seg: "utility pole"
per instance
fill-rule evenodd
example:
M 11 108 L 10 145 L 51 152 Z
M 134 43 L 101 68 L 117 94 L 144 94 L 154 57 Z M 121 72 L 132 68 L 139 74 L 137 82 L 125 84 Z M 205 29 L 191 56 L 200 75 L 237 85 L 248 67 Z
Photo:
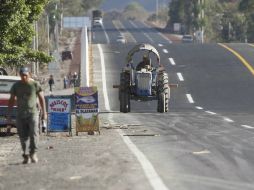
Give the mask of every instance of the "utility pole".
M 34 23 L 34 28 L 35 34 L 33 38 L 33 50 L 38 51 L 38 23 L 36 20 Z M 32 73 L 33 75 L 37 75 L 38 73 L 38 64 L 37 62 L 33 62 L 32 65 Z
M 158 1 L 160 0 L 156 0 L 156 23 L 158 21 L 159 7 L 159 2 Z
M 47 36 L 47 41 L 48 51 L 48 55 L 50 55 L 50 31 L 49 20 L 49 16 L 47 13 L 46 22 Z

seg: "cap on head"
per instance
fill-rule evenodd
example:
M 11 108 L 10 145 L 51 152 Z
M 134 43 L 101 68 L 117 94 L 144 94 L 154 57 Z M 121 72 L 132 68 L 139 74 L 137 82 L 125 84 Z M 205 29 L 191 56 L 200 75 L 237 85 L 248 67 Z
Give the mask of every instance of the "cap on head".
M 26 67 L 22 67 L 21 66 L 20 71 L 19 73 L 23 75 L 28 75 L 29 73 L 29 69 Z

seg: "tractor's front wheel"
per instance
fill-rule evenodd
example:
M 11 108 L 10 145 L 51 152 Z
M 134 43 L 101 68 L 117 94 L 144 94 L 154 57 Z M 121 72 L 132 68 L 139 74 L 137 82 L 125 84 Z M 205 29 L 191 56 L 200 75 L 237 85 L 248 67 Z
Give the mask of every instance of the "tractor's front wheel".
M 168 112 L 169 108 L 169 96 L 170 90 L 168 84 L 168 77 L 167 73 L 164 72 L 160 74 L 158 84 L 158 91 L 157 89 L 158 96 L 158 104 L 157 111 L 161 113 Z
M 130 85 L 130 74 L 125 72 L 124 72 L 122 74 L 121 72 L 120 79 L 120 85 L 119 92 L 120 108 L 120 112 L 121 112 L 125 113 L 130 112 L 130 89 L 129 91 Z
M 130 112 L 130 98 L 128 93 L 126 92 L 120 92 L 120 112 L 121 112 L 125 113 Z

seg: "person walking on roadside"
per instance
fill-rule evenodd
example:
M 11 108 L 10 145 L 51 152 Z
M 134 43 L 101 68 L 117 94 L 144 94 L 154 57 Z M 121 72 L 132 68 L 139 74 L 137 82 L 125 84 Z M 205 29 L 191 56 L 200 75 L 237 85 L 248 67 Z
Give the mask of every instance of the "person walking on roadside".
M 64 80 L 63 81 L 64 85 L 64 89 L 66 89 L 68 85 L 68 80 L 66 76 L 64 76 Z
M 50 77 L 48 83 L 50 88 L 50 92 L 52 92 L 52 88 L 54 84 L 54 80 L 53 75 L 50 75 Z
M 76 72 L 74 72 L 73 79 L 73 84 L 75 88 L 77 86 L 78 76 Z
M 31 162 L 35 163 L 39 162 L 36 153 L 38 149 L 39 131 L 39 112 L 37 102 L 38 99 L 42 114 L 41 116 L 43 120 L 47 117 L 46 113 L 46 109 L 44 95 L 41 87 L 39 83 L 30 78 L 29 69 L 26 67 L 21 67 L 19 72 L 21 80 L 13 84 L 10 91 L 11 96 L 10 97 L 8 105 L 8 120 L 11 120 L 10 114 L 16 100 L 17 106 L 17 111 L 16 124 L 23 152 L 23 165 Z

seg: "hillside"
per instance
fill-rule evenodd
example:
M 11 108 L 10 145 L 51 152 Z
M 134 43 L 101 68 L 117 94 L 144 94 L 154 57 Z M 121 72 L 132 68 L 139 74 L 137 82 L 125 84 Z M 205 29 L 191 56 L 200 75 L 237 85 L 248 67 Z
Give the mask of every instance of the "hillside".
M 101 9 L 105 10 L 103 11 L 119 10 L 123 10 L 129 3 L 134 2 L 133 0 L 124 0 L 126 1 L 118 0 L 104 0 L 104 2 L 101 6 Z M 141 3 L 139 4 L 143 5 L 146 10 L 150 12 L 155 12 L 156 8 L 156 0 L 135 0 L 135 1 Z M 170 0 L 158 0 L 159 6 L 168 6 L 168 4 Z

